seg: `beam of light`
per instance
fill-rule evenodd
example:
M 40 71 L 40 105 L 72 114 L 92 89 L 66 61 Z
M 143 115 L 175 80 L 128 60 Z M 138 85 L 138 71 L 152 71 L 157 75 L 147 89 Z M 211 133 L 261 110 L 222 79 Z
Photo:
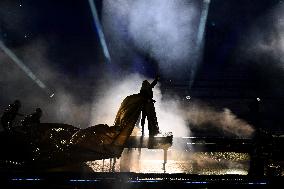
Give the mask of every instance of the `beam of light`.
M 41 88 L 46 92 L 47 92 L 50 98 L 52 98 L 54 95 L 41 80 L 36 77 L 36 76 L 23 62 L 0 40 L 0 47 L 6 55 L 8 55 L 18 67 L 24 71 L 27 75 L 29 77 Z
M 201 13 L 199 26 L 197 35 L 195 53 L 195 61 L 193 64 L 193 68 L 191 69 L 190 78 L 189 88 L 191 88 L 195 77 L 195 74 L 197 70 L 197 66 L 201 59 L 202 54 L 201 51 L 203 47 L 204 37 L 205 32 L 205 28 L 207 20 L 209 8 L 210 2 L 212 0 L 203 0 L 202 11 Z
M 100 41 L 103 51 L 105 57 L 108 63 L 112 62 L 111 61 L 111 60 L 108 48 L 106 42 L 105 37 L 103 32 L 102 27 L 100 23 L 100 19 L 99 21 L 97 10 L 95 5 L 94 0 L 88 0 L 89 2 L 90 7 L 94 21 L 94 23 L 96 27 L 99 37 Z
M 203 5 L 201 15 L 199 27 L 197 36 L 197 40 L 196 42 L 197 48 L 199 48 L 203 45 L 202 44 L 204 37 L 205 28 L 208 15 L 209 8 L 210 2 L 210 0 L 204 0 L 203 3 Z

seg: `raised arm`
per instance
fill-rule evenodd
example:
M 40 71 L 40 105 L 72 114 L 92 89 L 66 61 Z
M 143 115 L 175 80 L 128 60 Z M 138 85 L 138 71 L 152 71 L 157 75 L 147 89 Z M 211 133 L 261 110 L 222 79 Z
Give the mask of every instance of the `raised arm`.
M 161 78 L 158 76 L 156 76 L 155 80 L 150 84 L 153 89 L 159 80 Z

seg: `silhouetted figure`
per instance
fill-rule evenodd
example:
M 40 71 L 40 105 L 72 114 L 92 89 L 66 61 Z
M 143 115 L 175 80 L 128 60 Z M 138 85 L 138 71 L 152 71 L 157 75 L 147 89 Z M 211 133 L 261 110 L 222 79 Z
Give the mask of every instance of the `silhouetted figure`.
M 141 121 L 142 129 L 142 135 L 144 135 L 144 130 L 145 120 L 147 116 L 148 124 L 149 136 L 153 136 L 159 133 L 159 129 L 157 119 L 154 105 L 155 101 L 155 100 L 151 99 L 153 98 L 153 89 L 157 83 L 159 79 L 159 77 L 156 77 L 154 81 L 151 83 L 150 83 L 146 80 L 143 81 L 142 86 L 140 90 L 140 94 L 145 98 L 145 103 L 142 109 L 142 117 Z M 149 119 L 150 116 L 153 119 Z
M 19 110 L 21 106 L 21 104 L 19 100 L 15 100 L 14 103 L 11 104 L 5 109 L 3 114 L 1 118 L 1 123 L 5 131 L 10 132 L 12 129 L 12 125 L 14 120 L 17 115 L 19 116 L 23 116 L 23 115 L 18 113 Z
M 37 108 L 35 112 L 26 116 L 25 117 L 21 122 L 22 126 L 26 128 L 30 126 L 35 124 L 39 124 L 40 123 L 40 119 L 42 115 L 42 110 L 39 108 Z

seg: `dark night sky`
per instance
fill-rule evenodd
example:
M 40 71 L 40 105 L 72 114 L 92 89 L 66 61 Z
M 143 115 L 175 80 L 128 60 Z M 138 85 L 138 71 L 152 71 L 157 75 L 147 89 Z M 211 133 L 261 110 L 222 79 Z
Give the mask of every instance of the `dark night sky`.
M 77 76 L 77 75 L 84 74 L 84 70 L 88 70 L 88 65 L 99 62 L 99 57 L 101 54 L 91 16 L 87 1 L 40 1 L 27 0 L 23 1 L 0 1 L 10 8 L 2 13 L 3 14 L 11 15 L 10 19 L 18 19 L 20 23 L 16 26 L 6 27 L 3 23 L 2 30 L 2 36 L 5 32 L 5 36 L 4 38 L 8 45 L 15 47 L 27 44 L 28 42 L 38 38 L 47 40 L 49 44 L 48 55 L 51 60 L 50 62 L 55 64 L 61 70 L 69 74 Z M 13 23 L 13 20 L 8 21 Z
M 86 89 L 91 86 L 94 87 L 100 78 L 103 77 L 106 71 L 114 72 L 115 69 L 125 69 L 120 67 L 111 68 L 104 62 L 104 58 L 87 0 L 39 0 L 1 0 L 0 5 L 0 36 L 7 46 L 16 50 L 21 58 L 21 49 L 38 39 L 46 45 L 45 54 L 48 59 L 48 63 L 50 67 L 60 73 L 59 79 L 64 81 L 63 77 L 75 82 L 79 86 L 76 90 Z M 234 109 L 238 109 L 231 103 L 235 103 L 237 98 L 247 99 L 252 98 L 258 93 L 263 97 L 274 100 L 278 106 L 276 112 L 282 111 L 281 102 L 283 105 L 283 87 L 279 82 L 284 79 L 283 73 L 275 68 L 269 66 L 269 70 L 265 67 L 244 66 L 236 65 L 235 63 L 243 60 L 243 56 L 235 53 L 245 34 L 255 22 L 268 13 L 274 7 L 278 5 L 281 1 L 277 0 L 211 0 L 211 3 L 206 28 L 206 32 L 203 61 L 199 69 L 192 91 L 192 95 L 208 101 L 215 99 L 230 99 L 224 103 Z M 188 78 L 184 78 L 184 83 L 179 83 L 179 86 L 185 91 Z M 168 85 L 167 77 L 161 82 L 167 87 L 176 87 L 174 84 Z M 97 2 L 98 11 L 101 12 L 101 3 Z M 91 91 L 85 90 L 85 92 L 79 92 L 85 96 Z M 0 69 L 8 63 L 0 62 Z M 53 88 L 53 83 L 47 80 L 46 82 Z M 258 74 L 263 70 L 267 70 L 266 74 Z M 249 93 L 244 93 L 243 90 L 253 90 Z M 65 86 L 68 91 L 71 86 Z M 2 93 L 6 90 L 3 86 Z M 34 64 L 29 65 L 32 69 Z M 150 67 L 149 73 L 151 68 L 156 69 L 155 67 Z M 2 96 L 1 99 L 8 99 Z M 275 76 L 275 80 L 270 76 Z M 224 105 L 220 101 L 220 106 Z M 259 86 L 260 81 L 263 85 Z M 275 87 L 280 90 L 274 90 Z

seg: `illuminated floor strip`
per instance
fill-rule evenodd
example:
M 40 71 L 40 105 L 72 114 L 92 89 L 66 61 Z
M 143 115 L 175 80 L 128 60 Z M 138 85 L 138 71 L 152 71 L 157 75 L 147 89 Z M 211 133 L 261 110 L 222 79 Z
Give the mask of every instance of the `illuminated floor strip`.
M 68 181 L 72 182 L 97 182 L 100 180 L 90 179 L 72 179 Z
M 171 179 L 166 178 L 162 179 L 147 179 L 129 180 L 125 182 L 130 183 L 156 183 L 168 181 L 178 181 L 182 183 L 189 184 L 202 184 L 200 185 L 207 184 L 219 184 L 226 183 L 238 185 L 266 185 L 269 183 L 261 181 L 259 182 L 245 182 L 239 181 L 241 182 L 237 182 L 234 180 L 229 180 L 231 179 L 225 180 L 227 179 L 222 179 L 223 182 L 218 181 L 220 180 L 202 181 L 189 181 L 186 179 L 181 179 L 183 180 L 177 179 Z M 77 182 L 81 183 L 82 182 L 90 183 L 95 182 L 104 182 L 105 179 L 100 180 L 96 179 L 71 179 L 68 181 L 76 183 Z M 38 178 L 13 178 L 10 180 L 15 181 L 41 181 L 44 179 Z M 119 182 L 124 182 L 121 180 L 119 180 Z
M 14 178 L 10 180 L 14 181 L 40 181 L 43 179 L 35 178 Z

